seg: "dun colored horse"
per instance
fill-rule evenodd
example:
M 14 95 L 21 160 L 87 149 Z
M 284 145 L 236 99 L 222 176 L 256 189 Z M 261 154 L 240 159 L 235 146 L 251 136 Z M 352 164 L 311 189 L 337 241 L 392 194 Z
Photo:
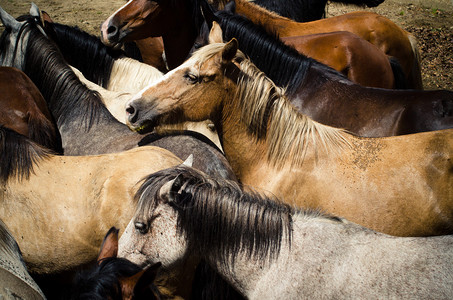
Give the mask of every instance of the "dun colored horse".
M 320 33 L 339 31 L 348 31 L 357 35 L 375 45 L 389 56 L 394 57 L 399 61 L 406 75 L 410 88 L 422 89 L 421 73 L 419 53 L 415 37 L 410 34 L 385 17 L 371 12 L 355 12 L 311 22 L 301 23 L 282 17 L 246 0 L 235 0 L 235 12 L 239 14 L 243 15 L 255 23 L 265 27 L 270 32 L 275 32 L 281 37 L 297 36 Z
M 171 69 L 183 62 L 201 30 L 201 25 L 204 20 L 197 11 L 202 6 L 208 5 L 204 0 L 174 1 L 169 0 L 157 2 L 150 0 L 135 0 L 129 2 L 109 17 L 102 25 L 101 36 L 104 43 L 110 45 L 123 40 L 130 36 L 141 38 L 149 36 L 164 36 L 168 28 L 172 28 L 172 34 L 163 40 L 177 39 L 180 35 L 191 34 L 184 39 L 179 39 L 179 46 L 175 45 L 176 41 L 169 43 L 164 43 L 165 53 L 176 53 L 171 47 L 178 47 L 180 57 L 171 57 L 167 55 Z M 312 35 L 308 37 L 298 37 L 296 41 L 292 41 L 287 43 L 297 44 L 297 50 L 342 72 L 353 81 L 365 86 L 385 88 L 405 88 L 404 84 L 395 84 L 395 80 L 392 67 L 387 56 L 378 48 L 350 33 L 340 32 Z M 143 10 L 148 17 L 144 19 L 139 17 Z M 317 50 L 311 50 L 315 44 Z M 181 51 L 187 49 L 186 53 Z
M 7 225 L 14 236 L 21 237 L 18 242 L 30 272 L 41 274 L 53 273 L 72 269 L 95 260 L 103 237 L 110 227 L 115 226 L 123 230 L 132 216 L 134 204 L 131 200 L 137 188 L 137 183 L 145 176 L 157 171 L 180 163 L 179 159 L 167 150 L 156 147 L 146 146 L 119 153 L 87 156 L 56 156 L 47 149 L 8 129 L 0 127 L 1 150 L 0 155 L 2 193 L 0 209 L 0 217 Z
M 39 90 L 26 74 L 18 69 L 10 67 L 0 67 L 0 90 L 2 91 L 0 95 L 0 124 L 21 134 L 48 148 L 58 152 L 62 151 L 58 133 L 52 117 L 47 107 L 47 104 Z
M 307 210 L 300 210 L 271 198 L 265 197 L 233 182 L 213 179 L 192 169 L 177 167 L 150 175 L 140 188 L 134 199 L 138 202 L 136 212 L 119 242 L 119 255 L 141 265 L 162 261 L 163 268 L 173 273 L 180 261 L 203 258 L 247 299 L 295 299 L 299 298 L 320 299 L 335 298 L 342 299 L 373 298 L 377 296 L 387 298 L 423 299 L 427 298 L 448 299 L 453 297 L 453 275 L 451 264 L 453 257 L 453 236 L 424 237 L 412 238 L 391 236 L 376 232 L 342 219 Z M 297 198 L 305 196 L 295 193 L 293 197 L 297 203 Z
M 384 138 L 360 138 L 341 130 L 320 124 L 297 112 L 285 97 L 284 92 L 274 84 L 237 50 L 237 41 L 233 39 L 228 44 L 216 43 L 205 46 L 163 80 L 138 94 L 127 104 L 128 121 L 132 129 L 146 132 L 157 124 L 170 124 L 181 119 L 195 121 L 211 117 L 219 132 L 225 153 L 240 181 L 276 195 L 285 201 L 295 201 L 296 206 L 317 208 L 346 218 L 361 225 L 389 234 L 405 236 L 420 236 L 453 233 L 453 178 L 451 157 L 453 152 L 453 129 Z
M 1 219 L 0 222 L 0 299 L 19 299 L 44 300 L 45 298 L 41 290 L 28 272 L 27 268 L 23 260 L 21 251 L 15 239 Z

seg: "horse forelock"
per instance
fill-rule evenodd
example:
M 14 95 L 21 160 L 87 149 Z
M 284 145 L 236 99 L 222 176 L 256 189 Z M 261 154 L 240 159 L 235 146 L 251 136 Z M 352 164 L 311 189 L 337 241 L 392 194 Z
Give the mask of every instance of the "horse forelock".
M 262 261 L 275 258 L 278 256 L 283 239 L 290 244 L 292 231 L 292 216 L 295 210 L 288 205 L 280 203 L 275 199 L 267 198 L 253 191 L 244 191 L 238 183 L 232 181 L 209 178 L 188 167 L 181 166 L 157 172 L 145 179 L 136 196 L 139 200 L 136 216 L 152 216 L 155 208 L 159 203 L 159 190 L 164 184 L 178 176 L 182 176 L 182 187 L 171 206 L 176 211 L 178 220 L 177 225 L 181 233 L 185 235 L 191 243 L 190 247 L 199 253 L 214 258 L 220 258 L 226 264 L 240 252 Z
M 24 72 L 30 77 L 39 89 L 48 103 L 53 115 L 56 119 L 58 126 L 76 119 L 79 124 L 88 130 L 98 121 L 101 116 L 110 116 L 107 109 L 102 102 L 98 93 L 89 89 L 84 85 L 81 82 L 66 62 L 61 53 L 55 44 L 40 33 L 35 24 L 30 30 L 30 39 L 28 43 L 25 58 L 25 68 Z
M 7 128 L 0 126 L 0 165 L 2 166 L 0 169 L 0 180 L 4 185 L 11 177 L 17 177 L 19 180 L 28 179 L 30 175 L 34 172 L 34 166 L 38 164 L 42 160 L 48 158 L 52 152 L 49 150 L 39 145 L 32 142 L 23 136 Z

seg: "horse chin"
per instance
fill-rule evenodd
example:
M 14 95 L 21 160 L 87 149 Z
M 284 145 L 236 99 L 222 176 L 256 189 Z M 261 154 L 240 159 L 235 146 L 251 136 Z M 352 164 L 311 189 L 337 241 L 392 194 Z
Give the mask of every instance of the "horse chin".
M 146 121 L 138 125 L 127 124 L 128 126 L 131 130 L 141 134 L 145 134 L 154 131 L 154 130 L 156 126 L 155 122 L 150 121 Z

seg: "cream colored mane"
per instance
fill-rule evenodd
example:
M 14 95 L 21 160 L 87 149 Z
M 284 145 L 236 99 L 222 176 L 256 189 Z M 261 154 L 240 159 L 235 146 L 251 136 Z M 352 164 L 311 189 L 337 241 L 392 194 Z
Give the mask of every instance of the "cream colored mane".
M 126 86 L 129 92 L 133 93 L 139 91 L 148 85 L 163 77 L 163 73 L 158 70 L 158 69 L 144 63 L 139 62 L 133 59 L 124 57 L 124 58 L 117 59 L 113 65 L 111 73 L 111 78 L 106 89 L 113 91 L 124 91 Z
M 311 143 L 316 151 L 321 149 L 327 152 L 337 152 L 350 145 L 347 139 L 345 130 L 324 125 L 314 121 L 310 118 L 296 110 L 285 96 L 285 89 L 276 86 L 272 81 L 238 50 L 236 60 L 242 72 L 238 81 L 236 98 L 241 109 L 241 119 L 258 140 L 265 139 L 268 147 L 267 159 L 278 167 L 290 160 L 295 164 L 301 165 L 307 148 Z M 199 67 L 207 60 L 222 50 L 225 44 L 217 43 L 203 47 L 193 55 L 190 61 L 195 60 L 200 61 Z

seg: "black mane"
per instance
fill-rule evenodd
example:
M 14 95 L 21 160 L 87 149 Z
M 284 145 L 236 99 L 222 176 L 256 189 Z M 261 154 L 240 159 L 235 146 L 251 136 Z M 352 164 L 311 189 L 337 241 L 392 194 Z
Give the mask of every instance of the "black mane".
M 81 71 L 87 79 L 105 88 L 109 81 L 112 68 L 114 61 L 125 54 L 123 51 L 114 49 L 106 46 L 101 42 L 99 38 L 84 31 L 75 26 L 71 26 L 55 23 L 45 22 L 45 29 L 50 38 L 57 44 L 68 63 Z
M 78 78 L 69 66 L 56 45 L 39 31 L 38 26 L 33 18 L 29 16 L 24 16 L 17 19 L 27 20 L 24 26 L 28 27 L 24 30 L 30 33 L 25 56 L 25 66 L 23 71 L 28 75 L 39 89 L 48 103 L 52 113 L 56 120 L 58 127 L 65 123 L 82 118 L 82 121 L 77 123 L 85 126 L 85 130 L 89 130 L 101 117 L 114 119 L 102 102 L 98 93 L 87 88 Z
M 78 300 L 84 299 L 89 300 L 103 300 L 107 299 L 116 300 L 123 300 L 121 287 L 119 279 L 133 276 L 142 270 L 142 268 L 126 259 L 114 257 L 109 257 L 104 259 L 98 264 L 97 264 L 91 269 L 78 272 L 74 280 L 71 295 L 71 299 Z M 161 298 L 154 295 L 160 295 L 158 290 L 152 283 L 148 286 L 144 287 L 144 291 L 137 295 L 134 294 L 133 300 L 144 299 L 152 300 Z
M 183 189 L 172 205 L 178 215 L 178 228 L 194 243 L 192 246 L 194 250 L 210 257 L 216 257 L 220 254 L 226 264 L 239 252 L 245 252 L 248 256 L 263 260 L 278 257 L 282 240 L 285 237 L 290 244 L 292 229 L 292 216 L 295 212 L 293 208 L 288 205 L 280 203 L 275 199 L 264 197 L 253 191 L 244 191 L 238 183 L 232 181 L 209 178 L 194 169 L 183 166 L 179 166 L 155 173 L 145 178 L 135 198 L 138 202 L 136 215 L 145 218 L 151 215 L 158 203 L 158 193 L 163 184 L 182 175 Z
M 315 66 L 327 74 L 331 74 L 342 78 L 347 79 L 343 74 L 306 56 L 299 53 L 298 51 L 282 42 L 275 33 L 269 33 L 261 26 L 255 24 L 249 20 L 242 16 L 229 13 L 225 11 L 220 11 L 216 13 L 220 27 L 222 28 L 224 41 L 228 41 L 235 37 L 239 43 L 239 49 L 247 55 L 250 60 L 274 82 L 278 86 L 287 88 L 286 92 L 288 96 L 292 96 L 304 81 L 308 75 L 309 70 Z
M 327 0 L 255 0 L 254 3 L 260 6 L 276 13 L 281 16 L 291 19 L 298 22 L 306 22 L 318 20 L 324 18 L 326 15 L 326 6 Z M 355 5 L 361 7 L 375 7 L 385 0 L 333 0 L 333 2 Z
M 19 134 L 14 131 L 0 125 L 0 166 L 1 164 L 0 173 L 0 181 L 3 185 L 12 177 L 17 177 L 19 180 L 28 179 L 33 170 L 34 165 L 39 163 L 39 161 L 47 158 L 53 152 L 31 141 L 27 138 Z

